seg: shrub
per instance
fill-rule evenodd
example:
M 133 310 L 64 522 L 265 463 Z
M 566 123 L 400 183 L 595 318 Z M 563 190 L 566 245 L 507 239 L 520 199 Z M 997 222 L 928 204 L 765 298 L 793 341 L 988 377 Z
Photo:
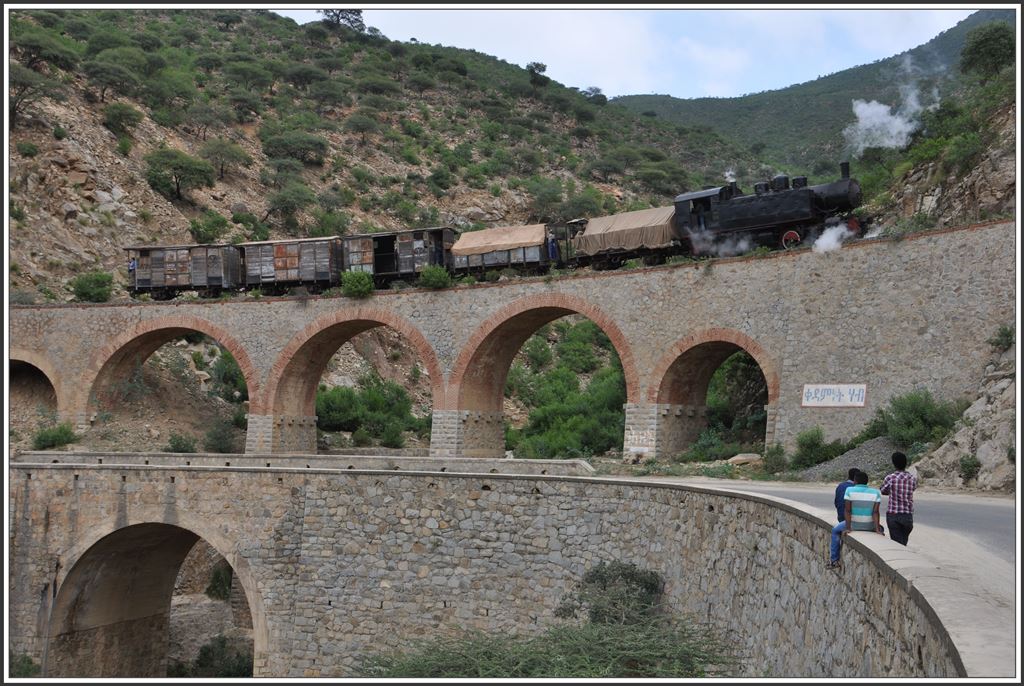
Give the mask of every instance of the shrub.
M 169 437 L 168 446 L 164 449 L 168 452 L 177 453 L 196 453 L 196 439 L 193 437 L 172 432 Z
M 451 276 L 445 268 L 439 265 L 431 265 L 424 268 L 421 273 L 418 282 L 421 287 L 433 289 L 442 289 L 450 287 L 452 284 Z
M 799 433 L 796 438 L 797 448 L 792 460 L 793 467 L 800 468 L 808 468 L 832 459 L 846 451 L 846 444 L 838 440 L 826 444 L 824 440 L 824 433 L 820 426 Z
M 374 292 L 374 285 L 372 276 L 366 272 L 344 272 L 341 277 L 341 284 L 342 294 L 347 297 L 360 299 L 369 297 Z
M 207 431 L 204 437 L 204 448 L 207 452 L 218 453 L 234 453 L 239 452 L 232 426 L 230 422 L 223 421 L 219 421 Z
M 532 336 L 527 342 L 523 349 L 532 370 L 536 372 L 548 365 L 552 359 L 551 349 L 546 340 L 538 336 Z
M 1013 326 L 1001 325 L 994 336 L 987 341 L 994 349 L 1003 352 L 1009 349 L 1015 342 L 1015 330 Z
M 959 459 L 959 473 L 963 481 L 967 482 L 975 479 L 980 471 L 981 463 L 975 455 L 965 455 Z
M 213 243 L 219 239 L 226 231 L 228 227 L 228 220 L 217 212 L 212 210 L 207 210 L 200 218 L 190 220 L 189 231 L 193 238 L 197 243 L 204 244 Z
M 127 136 L 122 136 L 118 139 L 117 152 L 122 156 L 127 157 L 133 146 L 133 142 L 131 138 Z
M 33 448 L 36 450 L 44 450 L 49 448 L 62 446 L 77 441 L 79 437 L 74 432 L 70 423 L 63 423 L 55 426 L 41 429 L 35 434 L 33 441 Z
M 113 278 L 111 274 L 103 271 L 91 271 L 77 276 L 71 282 L 71 288 L 76 300 L 83 302 L 107 302 L 111 297 Z
M 230 566 L 222 563 L 214 567 L 212 571 L 210 580 L 204 592 L 209 597 L 218 600 L 228 600 L 230 596 L 232 577 L 232 571 Z
M 360 422 L 360 399 L 356 390 L 346 387 L 335 387 L 328 390 L 322 390 L 317 393 L 316 402 L 317 426 L 323 430 L 328 431 L 353 431 L 359 428 Z
M 785 451 L 781 444 L 777 443 L 765 449 L 763 456 L 763 466 L 765 472 L 774 474 L 782 471 L 787 467 L 787 463 Z
M 352 433 L 352 439 L 353 445 L 357 447 L 365 447 L 372 444 L 372 439 L 368 432 L 365 429 L 361 428 Z
M 31 142 L 25 141 L 21 141 L 16 144 L 16 148 L 19 154 L 24 157 L 33 157 L 37 155 L 39 151 L 38 146 Z
M 253 657 L 250 653 L 233 648 L 228 645 L 226 637 L 219 635 L 201 647 L 198 655 L 189 672 L 189 676 L 196 677 L 228 678 L 233 677 L 251 677 Z
M 582 609 L 586 609 L 588 619 L 591 623 L 604 624 L 629 624 L 638 622 L 655 611 L 664 589 L 664 583 L 656 572 L 639 568 L 636 564 L 614 561 L 600 563 L 586 572 L 570 594 L 563 600 L 555 611 L 555 615 L 562 618 L 575 617 Z
M 907 448 L 916 443 L 927 443 L 942 440 L 952 428 L 964 409 L 961 403 L 936 401 L 927 389 L 909 392 L 892 398 L 887 407 L 878 409 L 866 428 L 855 440 L 857 442 L 884 435 L 888 437 L 901 448 Z
M 232 425 L 237 428 L 243 430 L 247 430 L 247 414 L 244 407 L 238 406 L 232 416 L 231 421 Z
M 237 362 L 229 350 L 224 349 L 211 368 L 211 378 L 218 394 L 226 400 L 233 402 L 240 402 L 248 399 L 247 388 L 244 376 Z
M 40 674 L 41 668 L 28 654 L 16 654 L 11 650 L 9 650 L 10 677 L 15 678 L 26 678 L 35 677 Z
M 116 135 L 120 137 L 130 135 L 131 130 L 142 121 L 143 117 L 142 113 L 129 105 L 122 103 L 111 103 L 104 108 L 103 113 L 104 114 L 103 125 Z
M 385 426 L 381 436 L 381 445 L 385 447 L 399 449 L 404 447 L 405 443 L 401 426 L 394 422 L 390 422 Z

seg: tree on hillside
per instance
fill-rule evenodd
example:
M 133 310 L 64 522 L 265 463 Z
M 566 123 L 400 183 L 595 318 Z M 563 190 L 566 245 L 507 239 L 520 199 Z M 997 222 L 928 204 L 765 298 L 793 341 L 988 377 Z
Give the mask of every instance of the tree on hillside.
M 291 181 L 283 188 L 269 197 L 267 211 L 263 218 L 264 222 L 272 214 L 278 214 L 282 218 L 285 227 L 288 231 L 295 232 L 298 226 L 295 214 L 316 201 L 315 193 L 299 181 Z
M 185 120 L 205 142 L 209 128 L 229 122 L 230 113 L 223 109 L 209 102 L 197 102 L 188 108 L 185 114 Z
M 78 62 L 78 55 L 69 48 L 63 45 L 52 36 L 40 31 L 30 31 L 15 37 L 12 41 L 20 56 L 21 60 L 25 67 L 33 69 L 44 63 L 65 70 L 73 69 Z
M 192 157 L 182 151 L 173 148 L 161 147 L 146 155 L 144 159 L 147 164 L 146 178 L 152 188 L 167 198 L 183 199 L 183 192 L 194 188 L 213 187 L 215 179 L 215 171 L 212 165 L 207 161 Z
M 19 115 L 25 113 L 29 106 L 47 97 L 52 98 L 58 97 L 62 92 L 62 86 L 57 82 L 33 71 L 15 62 L 9 62 L 9 120 L 11 128 L 15 127 Z
M 543 75 L 547 68 L 545 64 L 537 62 L 531 62 L 525 67 L 530 76 L 530 84 L 536 88 L 546 86 L 550 79 Z
M 218 168 L 218 179 L 223 179 L 227 170 L 232 167 L 237 166 L 247 167 L 254 161 L 239 145 L 225 138 L 215 138 L 206 142 L 199 151 L 200 156 L 207 160 Z
M 110 62 L 96 61 L 89 61 L 84 64 L 84 70 L 90 82 L 100 89 L 99 98 L 101 102 L 105 102 L 105 96 L 108 90 L 123 95 L 131 95 L 138 86 L 139 80 L 133 73 L 121 65 Z
M 961 53 L 960 68 L 963 73 L 976 73 L 985 81 L 996 75 L 1003 67 L 1014 64 L 1016 56 L 1015 37 L 1014 30 L 1007 22 L 994 21 L 975 28 L 968 33 Z
M 366 27 L 362 15 L 362 10 L 344 9 L 328 9 L 316 11 L 324 16 L 324 23 L 333 28 L 337 28 L 343 25 L 348 27 L 360 33 L 364 32 Z
M 377 121 L 371 117 L 365 114 L 355 113 L 347 118 L 342 128 L 347 132 L 356 133 L 361 135 L 361 141 L 364 146 L 367 142 L 367 135 L 378 131 L 380 127 Z
M 230 31 L 232 25 L 241 22 L 243 18 L 241 14 L 234 12 L 220 12 L 214 15 L 213 19 L 220 24 L 223 31 Z

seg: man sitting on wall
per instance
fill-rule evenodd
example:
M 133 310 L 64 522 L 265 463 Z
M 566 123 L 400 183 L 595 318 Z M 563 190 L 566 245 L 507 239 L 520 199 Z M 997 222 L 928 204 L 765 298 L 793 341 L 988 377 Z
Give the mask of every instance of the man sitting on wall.
M 856 484 L 846 489 L 844 496 L 845 505 L 844 520 L 833 527 L 831 537 L 830 560 L 826 568 L 833 569 L 838 568 L 843 538 L 849 531 L 873 531 L 884 536 L 880 523 L 879 514 L 882 493 L 877 489 L 868 487 L 868 474 L 858 471 L 854 478 Z

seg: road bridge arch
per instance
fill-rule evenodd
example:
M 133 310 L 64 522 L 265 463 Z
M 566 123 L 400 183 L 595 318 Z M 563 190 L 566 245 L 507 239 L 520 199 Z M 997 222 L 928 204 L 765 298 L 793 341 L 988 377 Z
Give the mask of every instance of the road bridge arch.
M 253 618 L 254 656 L 266 655 L 268 634 L 262 601 L 245 559 L 232 551 L 235 544 L 217 531 L 212 522 L 188 522 L 187 526 L 144 520 L 95 531 L 58 560 L 52 590 L 52 604 L 44 630 L 43 677 L 105 677 L 164 678 L 167 674 L 168 633 L 171 602 L 177 574 L 187 554 L 201 537 L 226 557 L 244 592 Z M 69 567 L 61 569 L 62 561 Z

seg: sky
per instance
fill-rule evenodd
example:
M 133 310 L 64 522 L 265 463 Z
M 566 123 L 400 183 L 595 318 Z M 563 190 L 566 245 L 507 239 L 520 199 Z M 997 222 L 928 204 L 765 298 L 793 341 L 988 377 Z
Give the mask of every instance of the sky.
M 716 9 L 665 8 L 639 9 L 605 6 L 582 9 L 417 9 L 363 9 L 365 25 L 375 27 L 390 39 L 473 49 L 523 67 L 533 61 L 547 65 L 546 75 L 565 85 L 579 88 L 598 87 L 609 97 L 631 94 L 666 94 L 681 98 L 730 97 L 781 88 L 894 55 L 923 44 L 971 14 L 975 9 L 850 9 L 839 5 L 817 9 L 737 9 L 733 6 Z M 314 9 L 283 8 L 272 10 L 303 24 L 321 18 Z

